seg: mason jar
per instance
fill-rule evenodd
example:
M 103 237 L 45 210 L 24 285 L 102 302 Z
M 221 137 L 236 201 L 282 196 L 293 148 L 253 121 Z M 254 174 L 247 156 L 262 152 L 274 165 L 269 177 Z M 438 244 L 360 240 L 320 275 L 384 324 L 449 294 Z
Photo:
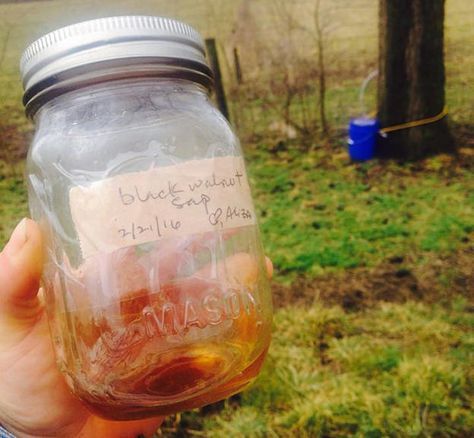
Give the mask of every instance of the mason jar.
M 258 374 L 269 346 L 272 313 L 266 265 L 241 148 L 228 122 L 209 100 L 214 78 L 206 60 L 202 38 L 193 28 L 181 22 L 160 17 L 128 16 L 99 19 L 72 25 L 47 34 L 26 48 L 21 63 L 26 114 L 35 121 L 36 133 L 26 161 L 31 215 L 41 225 L 45 238 L 46 263 L 42 280 L 57 362 L 73 392 L 96 414 L 113 419 L 134 419 L 194 408 L 228 397 L 248 385 Z

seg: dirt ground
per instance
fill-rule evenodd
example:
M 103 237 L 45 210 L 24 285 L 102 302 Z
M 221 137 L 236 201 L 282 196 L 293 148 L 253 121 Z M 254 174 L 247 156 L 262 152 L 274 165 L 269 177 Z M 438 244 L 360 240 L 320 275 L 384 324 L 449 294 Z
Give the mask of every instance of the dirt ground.
M 370 269 L 366 268 L 357 268 L 334 274 L 328 274 L 312 279 L 301 277 L 288 286 L 273 283 L 272 289 L 275 308 L 291 305 L 310 305 L 316 300 L 328 305 L 339 305 L 349 311 L 357 311 L 381 301 L 396 302 L 403 302 L 411 300 L 417 300 L 429 303 L 438 302 L 448 302 L 451 298 L 463 296 L 470 301 L 474 312 L 474 249 L 467 248 L 444 258 L 436 258 L 414 268 L 407 268 L 406 265 L 413 266 L 414 262 L 400 257 L 394 257 L 386 263 Z
M 28 146 L 32 138 L 33 133 L 28 131 L 23 131 L 14 124 L 5 124 L 0 121 L 0 160 L 9 163 L 13 163 L 17 162 L 25 157 L 28 149 Z

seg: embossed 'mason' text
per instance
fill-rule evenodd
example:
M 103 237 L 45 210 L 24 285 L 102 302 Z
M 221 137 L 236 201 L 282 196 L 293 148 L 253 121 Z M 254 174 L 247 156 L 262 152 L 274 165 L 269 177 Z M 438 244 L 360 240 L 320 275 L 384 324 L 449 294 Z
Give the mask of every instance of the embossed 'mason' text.
M 210 325 L 218 325 L 226 320 L 238 319 L 243 314 L 249 314 L 258 310 L 258 306 L 255 298 L 249 290 L 229 289 L 225 292 L 209 290 L 200 300 L 188 298 L 183 302 L 178 305 L 171 303 L 167 303 L 157 308 L 148 306 L 143 309 L 143 319 L 147 337 L 174 335 L 183 335 L 193 327 L 203 328 Z
M 154 337 L 183 336 L 195 327 L 200 329 L 210 326 L 216 326 L 224 322 L 237 319 L 244 315 L 260 314 L 260 306 L 255 297 L 246 287 L 241 289 L 229 288 L 224 292 L 216 288 L 208 290 L 201 298 L 189 297 L 179 303 L 167 302 L 159 306 L 146 305 L 143 309 L 139 318 L 129 324 L 125 330 L 120 333 L 102 333 L 101 340 L 109 351 L 117 353 Z

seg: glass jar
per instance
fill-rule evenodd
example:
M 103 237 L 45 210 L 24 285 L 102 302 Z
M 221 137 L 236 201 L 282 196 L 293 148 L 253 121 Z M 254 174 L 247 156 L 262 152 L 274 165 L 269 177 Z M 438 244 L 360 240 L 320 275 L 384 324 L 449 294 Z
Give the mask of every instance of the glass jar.
M 270 343 L 271 303 L 265 262 L 241 149 L 227 121 L 208 99 L 213 76 L 206 62 L 201 38 L 191 27 L 177 21 L 155 17 L 130 16 L 94 20 L 64 28 L 45 36 L 27 48 L 21 63 L 27 114 L 34 119 L 37 130 L 26 161 L 31 215 L 44 229 L 47 257 L 43 280 L 50 326 L 58 364 L 73 392 L 95 413 L 113 419 L 134 419 L 199 407 L 227 397 L 245 387 L 259 372 Z

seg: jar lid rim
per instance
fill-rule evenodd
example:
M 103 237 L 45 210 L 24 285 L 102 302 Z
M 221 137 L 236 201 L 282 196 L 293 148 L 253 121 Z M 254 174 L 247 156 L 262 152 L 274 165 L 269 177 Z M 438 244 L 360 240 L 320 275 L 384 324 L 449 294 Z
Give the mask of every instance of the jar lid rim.
M 103 66 L 117 61 L 129 70 L 128 64 L 137 66 L 137 77 L 140 71 L 137 60 L 149 59 L 161 60 L 157 65 L 168 59 L 182 61 L 194 66 L 196 71 L 208 77 L 208 82 L 212 83 L 212 73 L 206 60 L 204 43 L 202 37 L 192 26 L 174 19 L 155 16 L 129 15 L 94 19 L 67 26 L 48 33 L 30 44 L 25 50 L 20 61 L 20 69 L 24 90 L 24 103 L 28 111 L 29 99 L 35 97 L 31 90 L 41 90 L 41 84 L 54 82 L 60 84 L 56 79 L 61 77 L 66 72 L 83 71 L 88 65 L 92 73 L 96 69 L 103 70 Z M 159 67 L 156 72 L 158 77 L 168 70 Z M 120 74 L 115 67 L 114 75 Z M 176 65 L 173 61 L 170 66 Z
M 62 27 L 46 34 L 31 43 L 24 51 L 20 60 L 20 69 L 23 75 L 24 70 L 29 62 L 36 56 L 40 55 L 45 50 L 53 46 L 64 42 L 70 40 L 75 37 L 90 34 L 110 34 L 126 36 L 128 31 L 139 31 L 146 35 L 154 36 L 159 35 L 163 36 L 167 35 L 177 37 L 182 37 L 187 39 L 189 43 L 194 43 L 204 54 L 204 44 L 201 36 L 194 28 L 186 23 L 174 19 L 163 17 L 139 15 L 131 15 L 127 16 L 114 16 L 89 20 Z

